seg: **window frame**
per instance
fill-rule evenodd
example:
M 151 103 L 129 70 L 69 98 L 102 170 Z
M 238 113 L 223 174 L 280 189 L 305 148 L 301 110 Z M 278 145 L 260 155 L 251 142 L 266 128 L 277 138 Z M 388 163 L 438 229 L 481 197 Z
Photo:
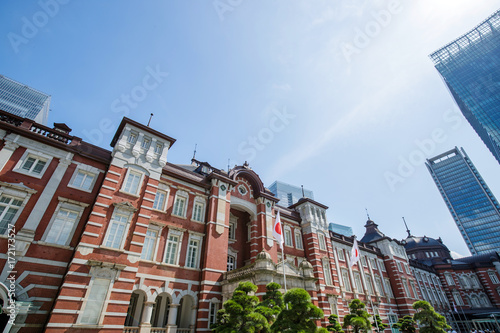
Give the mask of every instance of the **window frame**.
M 303 244 L 302 235 L 301 231 L 297 228 L 294 229 L 295 245 L 297 249 L 299 249 L 303 250 L 304 248 Z
M 169 196 L 169 191 L 167 190 L 161 189 L 157 189 L 156 194 L 155 192 L 155 197 L 153 202 L 152 209 L 156 211 L 165 212 L 166 210 L 168 200 Z M 157 199 L 159 196 L 159 194 L 163 195 L 163 201 L 159 207 L 159 204 L 157 201 Z
M 77 227 L 81 221 L 81 218 L 86 207 L 90 206 L 85 203 L 75 201 L 70 199 L 59 197 L 59 201 L 58 205 L 54 211 L 50 221 L 46 228 L 43 236 L 42 237 L 42 241 L 48 244 L 53 244 L 63 246 L 70 246 L 72 240 L 74 236 L 75 231 Z M 56 221 L 61 210 L 76 212 L 77 214 L 67 238 L 65 242 L 62 244 L 51 241 L 47 239 L 50 235 Z
M 133 208 L 130 203 L 114 203 L 115 208 L 111 218 L 107 226 L 106 233 L 101 246 L 110 249 L 119 250 L 123 250 L 126 239 L 129 231 L 132 218 L 134 213 L 137 209 Z M 123 234 L 122 233 L 120 244 L 118 248 L 106 245 L 110 239 L 112 230 L 113 222 L 124 223 L 115 219 L 116 216 L 120 216 L 126 218 L 125 226 Z
M 189 193 L 183 190 L 177 190 L 175 196 L 173 203 L 171 215 L 180 218 L 186 218 L 187 206 L 188 208 L 189 200 Z M 178 200 L 184 200 L 184 201 L 181 214 L 178 214 L 177 209 L 178 211 L 177 204 Z
M 159 241 L 162 229 L 162 226 L 150 223 L 146 232 L 146 235 L 144 240 L 142 249 L 141 254 L 141 260 L 156 261 L 159 244 Z M 145 246 L 146 246 L 146 240 L 150 240 L 150 242 L 148 242 L 148 246 L 150 244 L 151 240 L 155 243 L 153 244 L 150 259 L 146 258 L 143 258 Z M 149 231 L 156 232 L 156 236 L 152 238 L 152 236 L 147 234 Z
M 142 187 L 145 174 L 141 171 L 135 168 L 128 167 L 123 183 L 121 187 L 120 192 L 128 194 L 133 196 L 137 196 L 139 195 L 139 191 Z M 135 190 L 135 192 L 129 191 L 133 189 L 131 188 L 126 188 L 128 187 L 129 179 L 133 175 L 139 176 L 139 177 Z
M 318 233 L 318 246 L 320 250 L 326 251 L 327 249 L 326 241 L 325 236 L 323 233 Z
M 291 227 L 287 225 L 285 225 L 283 229 L 284 245 L 288 247 L 293 247 L 292 232 Z M 288 237 L 287 235 L 288 233 Z
M 344 249 L 340 248 L 337 248 L 337 253 L 339 262 L 340 261 L 345 261 L 345 256 Z
M 52 161 L 53 157 L 48 155 L 41 152 L 34 151 L 30 149 L 26 149 L 26 150 L 13 169 L 13 171 L 19 173 L 36 178 L 41 179 L 45 173 Z M 45 163 L 42 169 L 39 173 L 34 173 L 32 170 L 36 164 L 35 162 L 29 171 L 23 168 L 25 164 L 29 158 L 33 158 L 37 161 L 44 161 Z
M 353 291 L 349 275 L 349 273 L 346 269 L 342 269 L 341 272 L 342 280 L 344 289 L 348 292 L 352 292 Z
M 203 234 L 196 233 L 191 231 L 189 231 L 189 239 L 188 237 L 186 256 L 184 266 L 187 268 L 195 269 L 199 269 L 200 267 L 200 263 L 202 247 L 203 238 Z M 194 261 L 194 265 L 188 265 L 190 258 L 190 253 L 193 248 L 196 250 Z M 191 241 L 197 242 L 197 246 L 191 246 Z
M 67 186 L 71 188 L 77 189 L 88 193 L 92 193 L 94 189 L 95 185 L 100 174 L 103 171 L 89 165 L 88 165 L 77 163 L 77 167 L 76 167 L 70 180 Z M 89 184 L 89 188 L 85 188 L 80 186 L 75 185 L 76 178 L 77 178 L 79 173 L 82 173 L 86 175 L 92 175 L 93 179 L 90 185 Z
M 5 231 L 1 232 L 0 231 L 0 235 L 5 235 L 9 229 L 8 224 L 15 225 L 19 217 L 22 213 L 24 209 L 29 201 L 32 195 L 38 192 L 23 185 L 16 184 L 12 184 L 0 181 L 0 197 L 5 196 L 14 198 L 22 201 L 22 203 L 10 222 L 8 220 Z
M 500 284 L 500 281 L 495 271 L 488 271 L 488 273 L 490 280 L 492 283 L 493 284 Z
M 327 286 L 333 286 L 333 279 L 332 275 L 330 262 L 328 258 L 327 257 L 323 257 L 321 261 L 322 261 L 322 265 L 324 278 L 324 281 Z
M 205 223 L 205 200 L 198 196 L 196 196 L 193 203 L 193 207 L 191 216 L 191 220 L 195 222 Z M 197 206 L 199 207 L 202 206 L 199 210 L 199 219 L 196 218 Z
M 184 234 L 184 230 L 181 230 L 172 228 L 168 228 L 168 233 L 166 239 L 165 246 L 163 263 L 174 266 L 179 266 L 179 262 L 181 250 L 183 236 Z M 175 252 L 173 256 L 174 260 L 174 264 L 169 261 L 167 263 L 167 258 L 172 256 L 169 251 L 170 251 L 169 247 L 169 243 L 175 243 L 176 247 Z M 172 237 L 177 237 L 177 241 L 173 242 L 170 238 Z

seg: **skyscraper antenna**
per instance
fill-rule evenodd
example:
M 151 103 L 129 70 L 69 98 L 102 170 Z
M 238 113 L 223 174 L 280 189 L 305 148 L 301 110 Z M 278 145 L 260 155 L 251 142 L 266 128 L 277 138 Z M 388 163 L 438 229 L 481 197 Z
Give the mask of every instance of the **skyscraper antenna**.
M 406 228 L 407 234 L 408 232 L 408 237 L 411 237 L 411 233 L 408 227 L 404 217 L 402 217 L 403 220 Z
M 301 186 L 303 199 L 305 197 L 304 188 L 302 184 Z
M 367 208 L 365 208 L 366 214 L 369 221 L 370 219 L 370 218 Z
M 151 120 L 154 114 L 152 113 L 151 112 L 150 116 L 147 126 L 149 127 Z
M 195 144 L 194 153 L 193 154 L 193 158 L 191 159 L 195 159 L 196 152 L 197 144 Z

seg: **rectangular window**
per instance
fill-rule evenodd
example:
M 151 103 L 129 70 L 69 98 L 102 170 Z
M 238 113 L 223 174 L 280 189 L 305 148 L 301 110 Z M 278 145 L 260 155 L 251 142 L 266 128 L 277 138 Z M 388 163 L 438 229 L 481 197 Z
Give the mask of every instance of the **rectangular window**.
M 376 260 L 374 258 L 370 258 L 370 262 L 372 267 L 372 269 L 377 270 Z
M 140 181 L 142 176 L 141 173 L 135 171 L 129 170 L 129 171 L 126 181 L 125 179 L 125 184 L 123 190 L 128 193 L 135 194 L 137 194 L 139 187 Z
M 332 285 L 332 277 L 330 267 L 330 265 L 327 259 L 323 259 L 322 261 L 323 265 L 323 271 L 326 285 Z
M 385 287 L 387 295 L 392 298 L 393 296 L 394 298 L 393 294 L 389 279 L 385 279 L 384 281 L 385 283 Z
M 398 270 L 399 272 L 403 272 L 402 265 L 399 261 L 395 262 L 397 263 Z
M 451 274 L 445 274 L 445 278 L 448 285 L 455 285 L 453 277 L 452 278 Z
M 204 218 L 204 204 L 199 202 L 195 202 L 193 209 L 193 213 L 192 220 L 200 222 L 203 222 Z
M 338 249 L 337 250 L 338 256 L 340 261 L 345 261 L 345 259 L 344 250 L 340 248 Z
M 66 245 L 68 241 L 79 214 L 78 212 L 62 208 L 58 211 L 57 215 L 52 224 L 49 232 L 45 240 L 46 242 L 51 243 L 62 245 Z
M 386 270 L 385 265 L 383 261 L 379 259 L 378 261 L 379 267 L 379 268 L 382 272 L 386 272 Z
M 413 298 L 417 299 L 418 297 L 418 296 L 415 285 L 413 281 L 411 281 L 410 284 L 413 294 Z
M 161 143 L 157 143 L 155 146 L 154 152 L 157 154 L 161 154 L 161 153 L 163 149 L 163 145 Z
M 409 265 L 408 264 L 404 264 L 406 273 L 408 274 L 412 273 L 410 271 Z
M 179 236 L 175 235 L 169 235 L 166 247 L 165 263 L 173 265 L 177 265 L 177 257 L 179 246 Z
M 227 260 L 227 270 L 228 272 L 234 270 L 236 268 L 235 261 L 235 257 L 230 255 L 228 255 Z
M 148 229 L 146 233 L 141 255 L 141 259 L 150 260 L 155 260 L 155 253 L 156 245 L 158 237 L 158 232 L 159 231 L 155 230 Z
M 488 271 L 488 274 L 493 284 L 499 284 L 500 282 L 497 275 L 494 271 L 490 271 L 489 273 Z
M 291 232 L 290 228 L 285 228 L 284 231 L 284 242 L 286 246 L 290 246 L 291 247 L 293 246 Z
M 110 224 L 109 229 L 108 235 L 105 244 L 105 246 L 118 249 L 121 248 L 122 243 L 126 230 L 128 222 L 128 216 L 120 214 L 114 214 Z
M 236 223 L 234 221 L 230 221 L 229 224 L 229 238 L 230 240 L 234 240 L 235 239 L 235 235 Z
M 319 239 L 319 246 L 320 250 L 326 250 L 326 246 L 325 237 L 323 234 L 320 234 L 318 235 Z
M 176 196 L 176 199 L 174 205 L 173 212 L 172 214 L 177 216 L 184 217 L 185 217 L 185 210 L 186 202 L 186 198 L 181 196 Z
M 219 309 L 219 303 L 211 302 L 210 301 L 209 316 L 209 327 L 216 322 L 217 313 Z
M 199 245 L 199 241 L 194 239 L 190 239 L 189 241 L 188 250 L 186 261 L 186 267 L 194 268 L 198 268 L 198 261 Z
M 342 278 L 345 290 L 349 292 L 352 290 L 351 287 L 348 271 L 344 270 L 342 270 Z
M 359 273 L 355 272 L 354 275 L 355 284 L 358 292 L 360 293 L 364 293 L 361 281 L 361 277 L 360 277 Z
M 128 142 L 133 144 L 134 143 L 136 142 L 137 136 L 135 133 L 130 133 L 128 137 L 128 141 L 127 139 Z
M 141 147 L 145 149 L 149 149 L 151 141 L 149 138 L 143 138 L 143 140 L 141 144 Z
M 375 281 L 376 281 L 377 288 L 380 295 L 383 296 L 385 295 L 382 284 L 380 278 L 376 277 Z
M 42 172 L 45 166 L 47 161 L 38 157 L 34 156 L 29 156 L 24 162 L 21 168 L 28 173 L 30 173 L 38 175 Z
M 295 232 L 295 240 L 296 248 L 299 249 L 303 249 L 303 245 L 301 232 L 297 230 Z
M 92 173 L 86 172 L 82 170 L 79 170 L 74 179 L 73 178 L 72 186 L 83 190 L 90 191 L 94 182 L 96 175 Z
M 153 209 L 157 210 L 164 211 L 167 194 L 165 191 L 159 190 L 158 190 L 155 196 L 154 202 L 153 205 Z
M 366 257 L 362 256 L 361 259 L 361 260 L 363 267 L 367 267 L 367 264 Z
M 86 302 L 85 308 L 80 318 L 80 323 L 84 324 L 95 325 L 99 323 L 100 316 L 102 312 L 104 304 L 110 284 L 110 280 L 97 278 L 94 280 Z
M 371 295 L 375 294 L 374 293 L 372 279 L 370 275 L 366 274 L 365 275 L 365 280 L 367 285 L 368 293 Z
M 18 212 L 23 202 L 23 200 L 5 195 L 1 195 L 0 200 L 0 234 L 5 234 L 8 228 L 8 224 L 12 223 L 14 218 Z
M 405 294 L 405 296 L 410 297 L 411 295 L 409 290 L 408 281 L 406 279 L 402 279 L 402 283 L 404 288 Z

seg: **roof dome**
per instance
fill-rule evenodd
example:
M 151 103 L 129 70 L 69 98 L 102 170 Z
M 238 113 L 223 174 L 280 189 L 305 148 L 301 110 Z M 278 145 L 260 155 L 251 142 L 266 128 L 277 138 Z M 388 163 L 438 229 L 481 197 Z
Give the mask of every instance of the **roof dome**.
M 423 237 L 418 237 L 411 235 L 402 241 L 404 245 L 406 250 L 413 250 L 417 248 L 421 248 L 425 247 L 426 248 L 437 247 L 442 248 L 448 251 L 448 249 L 443 243 L 440 237 L 436 241 L 436 239 L 428 237 L 424 235 Z
M 375 241 L 380 239 L 386 237 L 378 228 L 378 226 L 375 222 L 370 219 L 368 219 L 365 225 L 366 230 L 365 234 L 361 240 L 360 241 L 364 243 L 367 243 Z

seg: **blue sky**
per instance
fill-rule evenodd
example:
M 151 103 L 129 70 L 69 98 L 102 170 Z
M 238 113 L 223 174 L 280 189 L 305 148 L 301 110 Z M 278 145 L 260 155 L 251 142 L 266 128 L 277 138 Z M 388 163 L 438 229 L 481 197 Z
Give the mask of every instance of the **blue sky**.
M 316 200 L 330 207 L 328 220 L 351 226 L 360 238 L 364 233 L 365 207 L 382 231 L 398 240 L 407 236 L 401 217 L 405 217 L 413 235 L 441 237 L 451 250 L 467 255 L 468 251 L 424 164 L 424 160 L 457 146 L 464 148 L 495 194 L 500 195 L 499 166 L 458 110 L 427 55 L 468 31 L 498 9 L 498 1 L 482 0 L 430 1 L 387 0 L 287 1 L 283 0 L 149 1 L 112 1 L 42 0 L 1 2 L 0 7 L 0 73 L 51 95 L 52 99 L 49 123 L 64 122 L 73 129 L 73 134 L 107 149 L 123 114 L 146 125 L 151 112 L 155 114 L 150 126 L 177 139 L 168 156 L 169 163 L 189 164 L 196 143 L 198 158 L 222 169 L 248 161 L 268 187 L 276 179 L 313 190 Z

